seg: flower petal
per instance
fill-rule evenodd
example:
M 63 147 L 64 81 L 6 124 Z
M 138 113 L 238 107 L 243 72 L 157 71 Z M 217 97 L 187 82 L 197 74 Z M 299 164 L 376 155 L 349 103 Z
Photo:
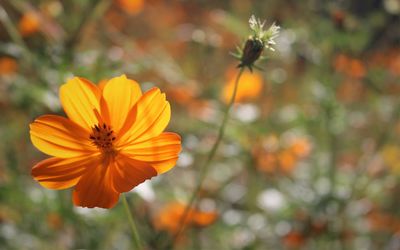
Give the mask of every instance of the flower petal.
M 175 133 L 165 132 L 160 135 L 151 139 L 137 143 L 131 144 L 121 148 L 121 152 L 136 160 L 149 163 L 157 170 L 158 174 L 164 173 L 173 167 L 178 159 L 178 155 L 181 150 L 181 139 L 179 135 Z
M 125 122 L 127 118 L 130 111 L 142 95 L 142 93 L 139 84 L 133 80 L 127 79 L 125 75 L 121 75 L 123 76 L 113 78 L 108 81 L 104 88 L 103 92 L 103 96 L 107 105 L 108 109 L 108 113 L 110 117 L 111 121 L 110 121 L 113 128 L 116 133 L 121 129 Z
M 94 113 L 94 109 L 100 110 L 99 105 L 100 98 L 101 96 L 101 92 L 96 85 L 87 80 L 82 78 L 74 77 L 65 84 L 61 86 L 60 91 L 60 100 L 65 112 L 70 119 L 82 127 L 90 131 L 91 127 L 98 123 L 98 120 Z
M 78 182 L 80 178 L 85 172 L 87 168 L 96 163 L 97 157 L 94 156 L 90 157 L 86 156 L 84 157 L 80 157 L 64 159 L 55 157 L 44 160 L 35 165 L 32 169 L 31 174 L 35 180 L 39 182 L 43 186 L 50 189 L 64 189 L 69 188 L 75 186 Z
M 129 191 L 146 180 L 151 178 L 157 175 L 157 171 L 148 163 L 137 161 L 121 154 L 119 154 L 112 168 L 112 172 L 113 186 L 116 191 L 121 193 Z
M 131 111 L 131 116 L 135 115 L 135 119 L 131 118 L 126 121 L 117 141 L 119 147 L 122 147 L 133 142 L 138 143 L 136 142 L 144 141 L 157 136 L 161 134 L 169 123 L 171 112 L 169 103 L 166 101 L 165 94 L 162 94 L 158 88 L 153 88 L 144 94 L 138 101 Z
M 91 208 L 97 207 L 104 208 L 112 208 L 118 201 L 119 197 L 119 193 L 114 190 L 112 184 L 112 180 L 110 172 L 111 165 L 106 166 L 103 164 L 98 164 L 91 167 L 81 178 L 75 188 L 73 195 L 73 201 L 76 206 L 79 206 Z
M 79 156 L 96 152 L 96 147 L 92 145 L 89 139 L 89 134 L 82 128 L 71 121 L 63 117 L 54 115 L 45 115 L 38 118 L 32 123 L 30 125 L 30 130 L 31 140 L 34 146 L 46 154 L 62 158 L 66 158 Z
M 170 158 L 172 159 L 156 162 L 151 162 L 151 164 L 156 170 L 158 174 L 161 174 L 166 172 L 173 168 L 175 166 L 178 159 L 178 157 L 174 158 Z

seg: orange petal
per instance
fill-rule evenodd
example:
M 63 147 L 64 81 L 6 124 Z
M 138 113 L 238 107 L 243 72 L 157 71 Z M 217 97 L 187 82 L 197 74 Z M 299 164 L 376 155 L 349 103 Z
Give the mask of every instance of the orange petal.
M 34 146 L 46 154 L 62 158 L 66 158 L 80 156 L 96 152 L 96 147 L 92 145 L 89 139 L 89 134 L 82 128 L 71 121 L 63 117 L 54 115 L 45 115 L 38 118 L 32 123 L 30 125 L 30 130 L 31 140 Z
M 119 193 L 115 191 L 112 186 L 112 180 L 110 172 L 111 165 L 106 166 L 102 164 L 97 164 L 96 166 L 92 166 L 81 178 L 75 188 L 73 195 L 73 201 L 76 206 L 86 207 L 91 208 L 97 207 L 104 208 L 112 208 L 118 201 L 119 197 Z
M 138 83 L 132 80 L 127 79 L 125 75 L 121 75 L 123 76 L 113 78 L 107 82 L 107 83 L 104 87 L 103 96 L 107 105 L 112 127 L 117 134 L 124 124 L 127 118 L 130 111 L 142 95 L 140 87 Z
M 192 223 L 198 226 L 206 226 L 212 224 L 217 218 L 217 213 L 213 212 L 206 212 L 196 211 L 193 217 L 193 219 Z
M 82 78 L 74 77 L 65 84 L 61 86 L 60 91 L 60 100 L 65 112 L 71 120 L 89 131 L 91 127 L 98 123 L 98 119 L 96 117 L 94 113 L 94 109 L 100 110 L 99 103 L 101 95 L 101 91 L 94 84 L 87 80 Z
M 181 139 L 179 135 L 174 133 L 169 132 L 165 132 L 160 135 L 151 139 L 137 143 L 128 145 L 124 146 L 126 147 L 121 148 L 121 152 L 136 160 L 150 163 L 157 171 L 159 175 L 160 174 L 165 172 L 172 168 L 175 164 L 178 158 L 178 155 L 181 150 Z
M 44 160 L 35 165 L 32 169 L 31 174 L 36 181 L 37 181 L 43 186 L 50 189 L 64 189 L 69 188 L 75 186 L 86 169 L 96 163 L 96 157 L 86 157 L 80 157 L 64 159 L 55 157 Z
M 162 208 L 159 212 L 155 218 L 154 223 L 155 221 L 155 227 L 159 230 L 165 230 L 171 233 L 172 234 L 176 234 L 179 229 L 180 224 L 180 220 L 181 220 L 186 208 L 183 204 L 175 202 L 167 205 Z M 186 219 L 186 222 L 188 222 L 192 213 L 189 212 Z
M 135 115 L 135 119 L 128 119 L 120 133 L 120 137 L 118 141 L 119 145 L 117 146 L 122 146 L 133 142 L 137 143 L 138 142 L 144 141 L 157 136 L 161 134 L 168 124 L 170 119 L 171 112 L 169 103 L 166 101 L 165 94 L 162 94 L 158 88 L 153 88 L 144 94 L 138 101 L 131 111 L 132 115 Z
M 137 161 L 121 154 L 119 154 L 112 168 L 111 173 L 112 171 L 113 186 L 116 191 L 121 193 L 123 192 L 127 192 L 146 180 L 151 178 L 157 175 L 157 171 L 148 163 Z
M 166 172 L 173 168 L 175 166 L 178 159 L 178 157 L 172 159 L 156 162 L 151 162 L 150 164 L 157 170 L 158 174 L 161 174 Z

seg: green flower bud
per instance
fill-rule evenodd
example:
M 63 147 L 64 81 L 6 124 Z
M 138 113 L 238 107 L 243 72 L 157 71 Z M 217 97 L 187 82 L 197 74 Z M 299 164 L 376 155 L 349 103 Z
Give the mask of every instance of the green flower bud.
M 280 27 L 273 23 L 268 30 L 264 30 L 265 21 L 262 23 L 260 19 L 256 19 L 253 14 L 249 20 L 249 25 L 253 33 L 246 41 L 242 49 L 238 49 L 238 54 L 234 54 L 240 61 L 239 67 L 248 67 L 251 71 L 254 64 L 260 57 L 265 47 L 266 48 L 272 51 L 274 51 L 273 45 L 275 45 L 275 39 L 278 35 Z

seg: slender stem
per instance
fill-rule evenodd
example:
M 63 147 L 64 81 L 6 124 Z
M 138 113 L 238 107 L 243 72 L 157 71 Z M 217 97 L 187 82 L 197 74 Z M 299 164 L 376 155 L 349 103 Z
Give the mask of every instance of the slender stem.
M 122 201 L 125 208 L 125 211 L 128 217 L 128 219 L 132 232 L 133 239 L 138 250 L 143 248 L 141 242 L 138 231 L 135 224 L 132 214 L 130 210 L 126 197 L 124 193 L 120 196 L 122 196 Z
M 29 50 L 21 36 L 18 30 L 14 25 L 12 21 L 4 8 L 0 5 L 0 21 L 4 26 L 6 30 L 15 44 L 17 44 L 20 48 L 24 57 L 29 63 L 29 65 L 32 61 L 32 57 Z
M 337 150 L 337 139 L 335 134 L 331 131 L 330 124 L 327 124 L 329 141 L 329 146 L 330 154 L 329 158 L 330 164 L 329 174 L 331 187 L 330 188 L 330 193 L 333 197 L 335 194 L 337 168 L 336 164 Z M 327 122 L 330 123 L 331 118 L 329 117 Z
M 65 45 L 67 49 L 71 49 L 73 50 L 77 45 L 84 29 L 87 25 L 88 23 L 93 22 L 99 17 L 102 16 L 112 2 L 113 1 L 107 0 L 91 0 L 93 1 L 89 2 L 84 11 L 85 12 L 83 16 L 75 30 L 71 33 L 70 37 L 67 40 Z
M 334 119 L 334 107 L 332 104 L 333 100 L 331 100 L 328 105 L 326 102 L 324 109 L 325 109 L 324 123 L 324 127 L 327 137 L 327 148 L 329 151 L 329 155 L 328 176 L 330 184 L 330 191 L 329 195 L 334 197 L 336 182 L 336 173 L 337 167 L 336 169 L 337 145 L 337 141 L 336 136 L 333 130 L 331 125 Z
M 42 82 L 46 82 L 42 75 L 41 70 L 40 64 L 34 63 L 35 59 L 35 55 L 29 48 L 24 41 L 20 33 L 3 6 L 0 5 L 0 23 L 2 23 L 13 42 L 18 45 L 21 51 L 21 54 L 25 63 L 20 65 L 29 68 L 31 76 L 36 76 L 38 80 Z M 17 1 L 12 1 L 12 5 L 17 5 L 20 3 Z
M 235 81 L 234 88 L 233 92 L 224 114 L 223 120 L 219 128 L 217 138 L 210 151 L 206 160 L 200 169 L 200 174 L 195 187 L 194 191 L 191 196 L 183 214 L 180 220 L 180 224 L 179 229 L 175 235 L 173 240 L 176 240 L 185 228 L 186 221 L 190 210 L 195 202 L 199 192 L 201 189 L 206 176 L 210 165 L 220 143 L 221 143 L 229 116 L 230 111 L 234 103 L 237 92 L 239 81 L 241 77 L 244 70 L 243 66 L 238 73 Z

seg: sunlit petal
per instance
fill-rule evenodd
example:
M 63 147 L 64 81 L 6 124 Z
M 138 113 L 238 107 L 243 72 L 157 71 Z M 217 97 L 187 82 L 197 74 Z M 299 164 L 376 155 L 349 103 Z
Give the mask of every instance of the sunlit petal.
M 156 169 L 159 174 L 163 173 L 167 171 L 175 165 L 178 155 L 181 150 L 181 139 L 179 135 L 174 133 L 169 132 L 165 132 L 158 136 L 145 141 L 128 145 L 121 149 L 121 151 L 133 159 L 150 163 Z
M 140 87 L 138 83 L 132 80 L 127 79 L 125 75 L 124 75 L 110 79 L 104 87 L 103 94 L 104 99 L 107 104 L 108 109 L 108 113 L 110 117 L 110 121 L 116 133 L 121 129 L 125 122 L 127 118 L 130 111 L 142 95 Z
M 135 119 L 127 119 L 123 129 L 118 142 L 119 143 L 118 148 L 133 142 L 137 142 L 144 141 L 157 136 L 161 134 L 168 124 L 170 120 L 171 113 L 169 104 L 165 97 L 165 94 L 162 94 L 158 88 L 153 88 L 144 94 L 138 101 L 131 111 L 132 112 L 132 116 L 135 115 Z
M 40 162 L 33 167 L 31 174 L 35 180 L 39 182 L 43 186 L 50 189 L 64 189 L 69 188 L 75 186 L 78 182 L 80 178 L 85 172 L 89 168 L 98 162 L 98 157 L 94 156 L 89 157 L 85 156 L 83 157 L 78 157 L 65 159 L 56 157 L 47 159 Z
M 113 185 L 114 189 L 118 192 L 128 192 L 136 186 L 148 179 L 152 177 L 157 175 L 157 171 L 148 163 L 138 161 L 125 156 L 121 154 L 119 154 L 116 160 L 112 169 L 112 173 Z
M 103 164 L 98 164 L 91 167 L 81 178 L 75 188 L 73 195 L 73 201 L 75 205 L 85 207 L 92 208 L 96 207 L 105 208 L 112 208 L 118 201 L 119 197 L 119 193 L 114 190 L 112 184 L 112 180 L 110 172 L 111 166 L 106 166 Z
M 60 100 L 65 112 L 70 119 L 79 125 L 88 130 L 94 125 L 98 123 L 98 119 L 96 117 L 94 113 L 94 109 L 100 110 L 99 102 L 101 97 L 101 92 L 96 85 L 87 80 L 82 78 L 74 77 L 65 84 L 61 86 L 60 91 Z
M 37 148 L 46 154 L 62 158 L 74 157 L 92 153 L 96 151 L 96 149 L 91 143 L 89 139 L 89 134 L 82 128 L 64 117 L 53 115 L 45 115 L 36 119 L 30 126 L 31 141 Z

